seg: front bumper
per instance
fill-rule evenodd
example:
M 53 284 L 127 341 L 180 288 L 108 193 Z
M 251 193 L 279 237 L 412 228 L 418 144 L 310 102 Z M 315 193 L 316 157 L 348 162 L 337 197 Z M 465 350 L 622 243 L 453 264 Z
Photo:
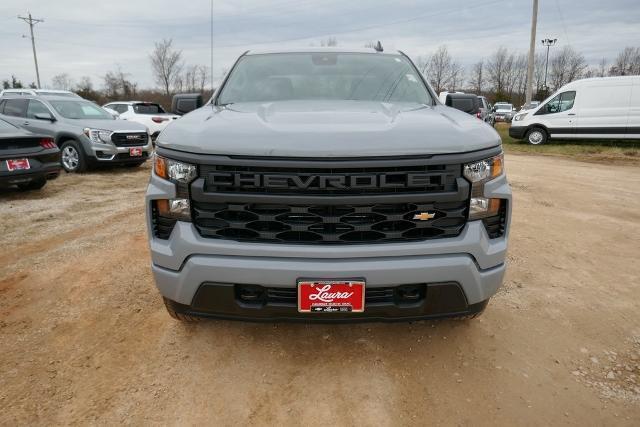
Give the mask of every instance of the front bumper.
M 157 286 L 163 296 L 174 303 L 185 313 L 227 318 L 292 320 L 298 318 L 312 320 L 319 315 L 299 315 L 295 306 L 261 307 L 248 307 L 234 297 L 237 286 L 256 285 L 267 287 L 295 289 L 299 277 L 334 279 L 361 277 L 365 279 L 367 288 L 385 288 L 411 284 L 426 284 L 427 296 L 421 307 L 365 307 L 365 313 L 348 315 L 343 319 L 336 313 L 329 315 L 337 320 L 379 320 L 383 318 L 411 319 L 467 313 L 481 308 L 500 286 L 504 276 L 511 204 L 511 191 L 505 176 L 485 184 L 485 196 L 508 199 L 507 223 L 504 236 L 490 240 L 482 221 L 469 221 L 458 237 L 406 243 L 334 245 L 317 245 L 250 243 L 201 237 L 191 223 L 178 221 L 168 240 L 154 238 L 149 208 L 147 217 L 153 272 Z M 452 310 L 425 308 L 435 302 L 428 288 L 440 283 L 456 283 L 464 298 L 464 305 Z M 176 197 L 174 185 L 152 174 L 146 197 L 148 208 L 153 199 Z M 209 299 L 205 307 L 196 300 L 196 296 L 204 286 L 214 286 L 221 290 L 217 297 Z M 330 320 L 325 313 L 319 319 Z
M 54 179 L 58 177 L 60 173 L 60 151 L 56 149 L 37 154 L 29 153 L 17 153 L 9 155 L 8 154 L 0 155 L 0 186 L 8 186 L 27 183 L 41 178 L 50 179 Z M 30 169 L 9 171 L 7 168 L 5 160 L 13 158 L 28 158 L 30 163 Z
M 509 136 L 515 139 L 523 139 L 525 135 L 527 128 L 523 126 L 514 126 L 512 125 L 509 129 Z
M 96 143 L 86 142 L 84 145 L 85 150 L 95 161 L 102 162 L 108 162 L 121 163 L 142 161 L 148 158 L 152 152 L 152 143 L 150 137 L 147 144 L 138 146 L 117 146 L 112 143 Z M 129 154 L 131 148 L 142 148 L 142 156 L 131 157 Z

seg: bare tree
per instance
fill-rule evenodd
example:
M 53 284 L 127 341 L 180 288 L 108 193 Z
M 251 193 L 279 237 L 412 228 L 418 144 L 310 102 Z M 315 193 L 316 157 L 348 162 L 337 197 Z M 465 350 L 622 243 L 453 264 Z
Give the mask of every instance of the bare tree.
M 104 84 L 104 92 L 108 99 L 130 99 L 136 96 L 135 95 L 137 90 L 137 84 L 129 80 L 129 73 L 124 73 L 120 67 L 115 71 L 109 71 L 103 76 Z
M 433 53 L 427 61 L 422 64 L 422 69 L 437 94 L 446 89 L 454 91 L 461 82 L 461 78 L 462 68 L 450 55 L 446 46 L 442 45 Z
M 615 61 L 610 70 L 610 75 L 640 75 L 640 47 L 626 47 L 623 51 L 618 54 Z
M 472 65 L 470 72 L 469 83 L 472 88 L 476 94 L 481 95 L 482 91 L 486 78 L 484 74 L 484 61 L 482 60 Z
M 575 50 L 570 46 L 564 46 L 561 50 L 554 55 L 550 60 L 550 70 L 549 75 L 552 87 L 555 90 L 568 83 L 577 79 L 581 78 L 587 66 L 586 62 L 583 55 Z
M 321 40 L 320 42 L 320 46 L 323 47 L 333 47 L 338 46 L 338 42 L 336 38 L 334 37 L 329 37 L 329 38 Z
M 172 47 L 173 39 L 163 39 L 161 42 L 155 43 L 155 47 L 150 57 L 153 72 L 157 84 L 161 86 L 167 96 L 171 96 L 171 90 L 179 79 L 183 67 L 181 50 L 176 50 Z
M 74 84 L 73 80 L 68 73 L 63 73 L 55 75 L 52 79 L 52 88 L 62 90 L 72 90 Z
M 496 100 L 501 100 L 507 96 L 507 93 L 511 84 L 513 69 L 514 55 L 510 53 L 505 47 L 500 47 L 497 51 L 492 54 L 487 63 L 488 82 L 492 87 L 495 93 Z
M 196 74 L 196 82 L 200 92 L 204 92 L 207 83 L 209 79 L 209 68 L 205 66 L 199 65 Z
M 596 76 L 599 77 L 605 77 L 607 74 L 607 62 L 606 58 L 602 58 L 598 65 L 597 71 L 596 72 Z

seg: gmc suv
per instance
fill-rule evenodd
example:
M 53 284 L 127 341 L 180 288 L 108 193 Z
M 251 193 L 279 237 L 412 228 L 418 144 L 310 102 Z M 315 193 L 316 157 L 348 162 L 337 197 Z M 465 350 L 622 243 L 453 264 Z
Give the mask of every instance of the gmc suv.
M 13 95 L 0 98 L 0 118 L 34 133 L 51 137 L 60 148 L 62 167 L 68 172 L 82 172 L 92 166 L 100 164 L 122 164 L 132 166 L 139 166 L 147 160 L 152 150 L 152 146 L 146 127 L 138 123 L 116 120 L 106 111 L 94 103 L 76 96 L 39 96 L 27 95 L 17 96 Z
M 351 321 L 408 320 L 438 317 L 472 317 L 480 314 L 503 281 L 512 195 L 505 176 L 501 140 L 493 128 L 465 113 L 442 105 L 410 59 L 401 52 L 307 48 L 303 50 L 247 52 L 240 57 L 208 104 L 171 123 L 159 136 L 146 201 L 153 276 L 171 317 L 186 321 L 207 317 L 250 320 Z

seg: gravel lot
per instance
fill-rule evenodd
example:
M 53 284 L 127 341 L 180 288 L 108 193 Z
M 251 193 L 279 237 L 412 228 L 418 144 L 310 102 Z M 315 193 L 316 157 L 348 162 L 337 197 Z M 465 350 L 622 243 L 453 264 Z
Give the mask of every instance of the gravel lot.
M 143 216 L 143 195 L 150 168 L 105 170 L 82 175 L 63 175 L 40 192 L 25 194 L 14 192 L 0 194 L 0 344 L 0 425 L 105 424 L 237 424 L 458 425 L 639 425 L 640 412 L 640 168 L 576 162 L 560 158 L 508 154 L 506 164 L 514 192 L 515 205 L 507 281 L 481 318 L 468 322 L 453 321 L 344 325 L 258 324 L 216 321 L 187 326 L 169 318 L 152 283 Z

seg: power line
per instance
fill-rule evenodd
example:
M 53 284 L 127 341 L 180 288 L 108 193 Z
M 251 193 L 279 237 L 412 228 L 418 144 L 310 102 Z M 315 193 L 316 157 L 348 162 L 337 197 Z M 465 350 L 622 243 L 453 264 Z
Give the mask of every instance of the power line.
M 34 37 L 33 28 L 37 23 L 44 22 L 44 19 L 39 19 L 33 18 L 30 12 L 29 12 L 27 17 L 18 16 L 18 18 L 29 24 L 30 30 L 30 36 L 31 40 L 34 59 L 35 67 L 36 71 L 37 83 L 38 88 L 41 87 L 39 71 L 36 51 Z
M 379 28 L 416 21 L 427 18 L 430 18 L 451 13 L 457 13 L 468 10 L 479 8 L 483 8 L 489 5 L 497 3 L 504 3 L 504 0 L 494 0 L 472 6 L 454 9 L 445 10 L 433 13 L 418 15 L 413 17 L 381 24 L 377 24 L 368 26 L 339 31 L 331 31 L 293 38 L 286 38 L 275 40 L 251 43 L 242 43 L 227 45 L 219 45 L 215 47 L 221 48 L 240 47 L 250 45 L 260 45 L 303 40 L 322 36 L 360 32 Z

